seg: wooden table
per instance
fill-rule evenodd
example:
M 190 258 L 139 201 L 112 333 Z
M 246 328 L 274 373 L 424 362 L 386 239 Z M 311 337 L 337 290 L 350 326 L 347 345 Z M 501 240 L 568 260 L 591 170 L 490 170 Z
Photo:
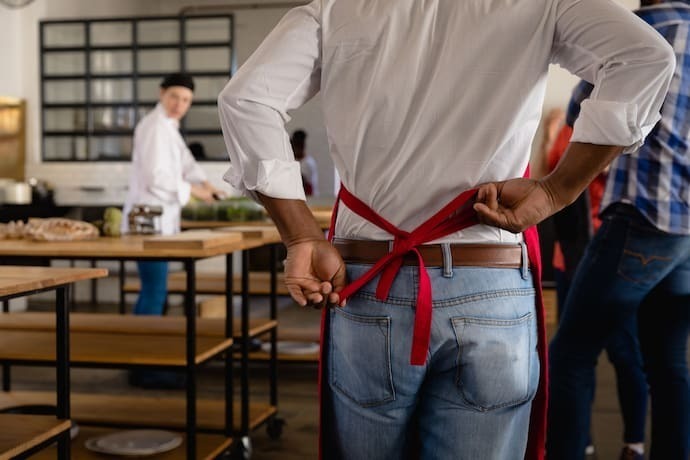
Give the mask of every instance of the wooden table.
M 71 425 L 70 420 L 63 420 L 50 416 L 7 414 L 0 414 L 0 459 L 11 459 L 29 455 L 49 445 L 64 436 L 68 438 Z M 66 455 L 61 450 L 58 455 Z
M 7 443 L 1 444 L 0 455 L 18 451 L 22 452 L 31 451 L 58 437 L 59 449 L 58 454 L 60 459 L 69 459 L 70 393 L 69 358 L 69 311 L 67 305 L 69 285 L 77 281 L 105 277 L 108 273 L 106 269 L 90 269 L 16 266 L 0 266 L 0 302 L 14 298 L 52 290 L 56 290 L 56 321 L 55 336 L 48 346 L 55 347 L 55 360 L 57 372 L 57 405 L 56 413 L 59 423 L 51 416 L 52 421 L 34 416 L 24 416 L 17 420 L 15 415 L 3 415 L 0 419 L 0 431 L 5 432 L 10 429 L 15 429 L 17 444 Z M 8 423 L 12 426 L 7 426 L 7 417 L 13 417 L 13 422 Z M 3 378 L 9 378 L 9 372 L 3 372 Z M 27 344 L 26 350 L 30 350 L 34 344 Z M 22 428 L 21 423 L 28 424 Z
M 195 375 L 198 362 L 196 331 L 196 287 L 195 262 L 201 259 L 224 255 L 226 259 L 226 292 L 232 292 L 233 275 L 232 252 L 242 251 L 242 303 L 241 338 L 250 337 L 249 326 L 248 268 L 249 264 L 248 250 L 280 241 L 276 238 L 245 238 L 232 232 L 195 231 L 192 238 L 187 232 L 169 237 L 126 236 L 121 238 L 103 237 L 88 241 L 70 242 L 39 242 L 23 240 L 0 240 L 0 256 L 10 256 L 24 260 L 47 259 L 98 260 L 161 260 L 182 262 L 185 268 L 187 288 L 184 298 L 184 307 L 186 320 L 185 335 L 185 372 L 187 377 L 186 394 L 186 450 L 188 459 L 196 459 L 196 430 L 197 420 Z M 248 438 L 250 423 L 248 363 L 248 339 L 241 341 L 241 417 L 240 438 Z M 235 431 L 233 427 L 233 398 L 232 353 L 225 353 L 226 390 L 225 413 L 226 425 L 225 434 L 229 439 Z M 226 304 L 225 337 L 224 347 L 229 347 L 232 342 L 233 330 L 232 297 L 228 295 Z M 271 402 L 277 401 L 277 390 L 272 389 Z M 165 365 L 175 365 L 180 363 L 170 358 Z M 275 343 L 275 332 L 271 332 L 272 343 Z M 96 337 L 87 337 L 83 340 L 97 340 Z M 117 358 L 113 364 L 121 365 Z M 276 308 L 272 305 L 272 315 Z M 274 368 L 272 375 L 278 374 Z M 214 351 L 223 351 L 217 347 Z M 272 277 L 275 282 L 275 272 Z

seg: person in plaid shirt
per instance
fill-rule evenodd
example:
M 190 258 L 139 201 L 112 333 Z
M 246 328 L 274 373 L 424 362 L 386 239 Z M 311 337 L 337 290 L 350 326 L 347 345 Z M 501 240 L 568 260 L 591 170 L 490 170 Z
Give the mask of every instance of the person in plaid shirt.
M 611 166 L 602 203 L 602 225 L 588 247 L 575 275 L 565 306 L 559 329 L 550 346 L 551 379 L 547 455 L 553 459 L 581 459 L 589 432 L 590 412 L 595 384 L 594 370 L 598 356 L 614 332 L 634 316 L 639 315 L 639 338 L 652 399 L 652 434 L 651 459 L 686 460 L 690 457 L 690 379 L 687 366 L 687 341 L 690 327 L 690 158 L 688 151 L 690 140 L 690 6 L 684 2 L 643 1 L 638 15 L 658 31 L 674 48 L 678 65 L 661 112 L 662 117 L 639 150 L 616 158 Z M 620 458 L 643 459 L 642 449 L 627 449 Z

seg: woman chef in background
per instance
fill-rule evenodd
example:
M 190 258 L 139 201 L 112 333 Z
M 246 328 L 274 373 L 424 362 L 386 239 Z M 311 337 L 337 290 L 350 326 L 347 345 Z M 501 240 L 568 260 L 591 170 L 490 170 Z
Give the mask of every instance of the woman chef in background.
M 193 99 L 194 83 L 190 76 L 178 73 L 165 76 L 160 86 L 159 104 L 137 124 L 134 134 L 132 161 L 128 194 L 123 210 L 122 231 L 128 232 L 128 215 L 134 205 L 157 205 L 162 207 L 161 234 L 166 235 L 179 233 L 181 208 L 193 197 L 205 202 L 211 202 L 223 193 L 209 184 L 205 174 L 186 145 L 179 131 L 179 123 L 190 107 Z M 134 314 L 147 315 L 161 315 L 166 301 L 167 287 L 168 263 L 164 261 L 143 261 L 137 263 L 142 288 L 134 309 Z

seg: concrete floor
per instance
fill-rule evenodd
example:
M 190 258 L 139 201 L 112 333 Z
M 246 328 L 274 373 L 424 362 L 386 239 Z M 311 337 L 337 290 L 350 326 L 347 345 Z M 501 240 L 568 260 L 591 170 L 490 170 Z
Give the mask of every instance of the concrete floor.
M 279 414 L 286 422 L 282 437 L 277 440 L 270 439 L 263 427 L 252 433 L 254 460 L 292 460 L 317 458 L 317 436 L 318 408 L 316 380 L 317 376 L 316 365 L 285 364 L 279 367 Z M 617 459 L 621 447 L 622 425 L 616 396 L 615 375 L 607 360 L 602 358 L 599 363 L 597 374 L 598 381 L 593 412 L 593 436 L 597 451 L 597 458 L 602 460 Z M 72 369 L 72 389 L 76 392 L 104 393 L 108 394 L 143 393 L 154 395 L 174 394 L 176 393 L 135 389 L 127 385 L 125 372 L 116 370 Z M 12 371 L 13 389 L 30 389 L 53 390 L 54 370 L 44 368 L 16 368 Z M 211 363 L 200 372 L 199 395 L 223 400 L 222 367 L 217 363 Z M 299 309 L 286 299 L 281 304 L 281 325 L 297 324 L 301 327 L 308 325 L 318 328 L 319 314 L 310 309 Z M 252 367 L 251 394 L 258 401 L 266 401 L 268 397 L 267 373 L 262 365 Z M 263 312 L 259 309 L 253 312 L 259 317 Z

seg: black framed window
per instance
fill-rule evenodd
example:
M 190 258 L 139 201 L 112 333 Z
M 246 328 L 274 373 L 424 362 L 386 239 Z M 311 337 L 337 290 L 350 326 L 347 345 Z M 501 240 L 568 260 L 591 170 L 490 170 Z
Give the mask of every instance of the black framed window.
M 236 63 L 234 47 L 234 23 L 232 14 L 207 16 L 175 16 L 41 21 L 40 26 L 42 153 L 42 161 L 130 161 L 133 131 L 137 122 L 157 104 L 160 80 L 169 73 L 182 71 L 194 76 L 196 86 L 194 104 L 181 124 L 181 131 L 188 143 L 199 143 L 203 146 L 204 160 L 227 160 L 216 105 L 217 96 L 234 71 Z

